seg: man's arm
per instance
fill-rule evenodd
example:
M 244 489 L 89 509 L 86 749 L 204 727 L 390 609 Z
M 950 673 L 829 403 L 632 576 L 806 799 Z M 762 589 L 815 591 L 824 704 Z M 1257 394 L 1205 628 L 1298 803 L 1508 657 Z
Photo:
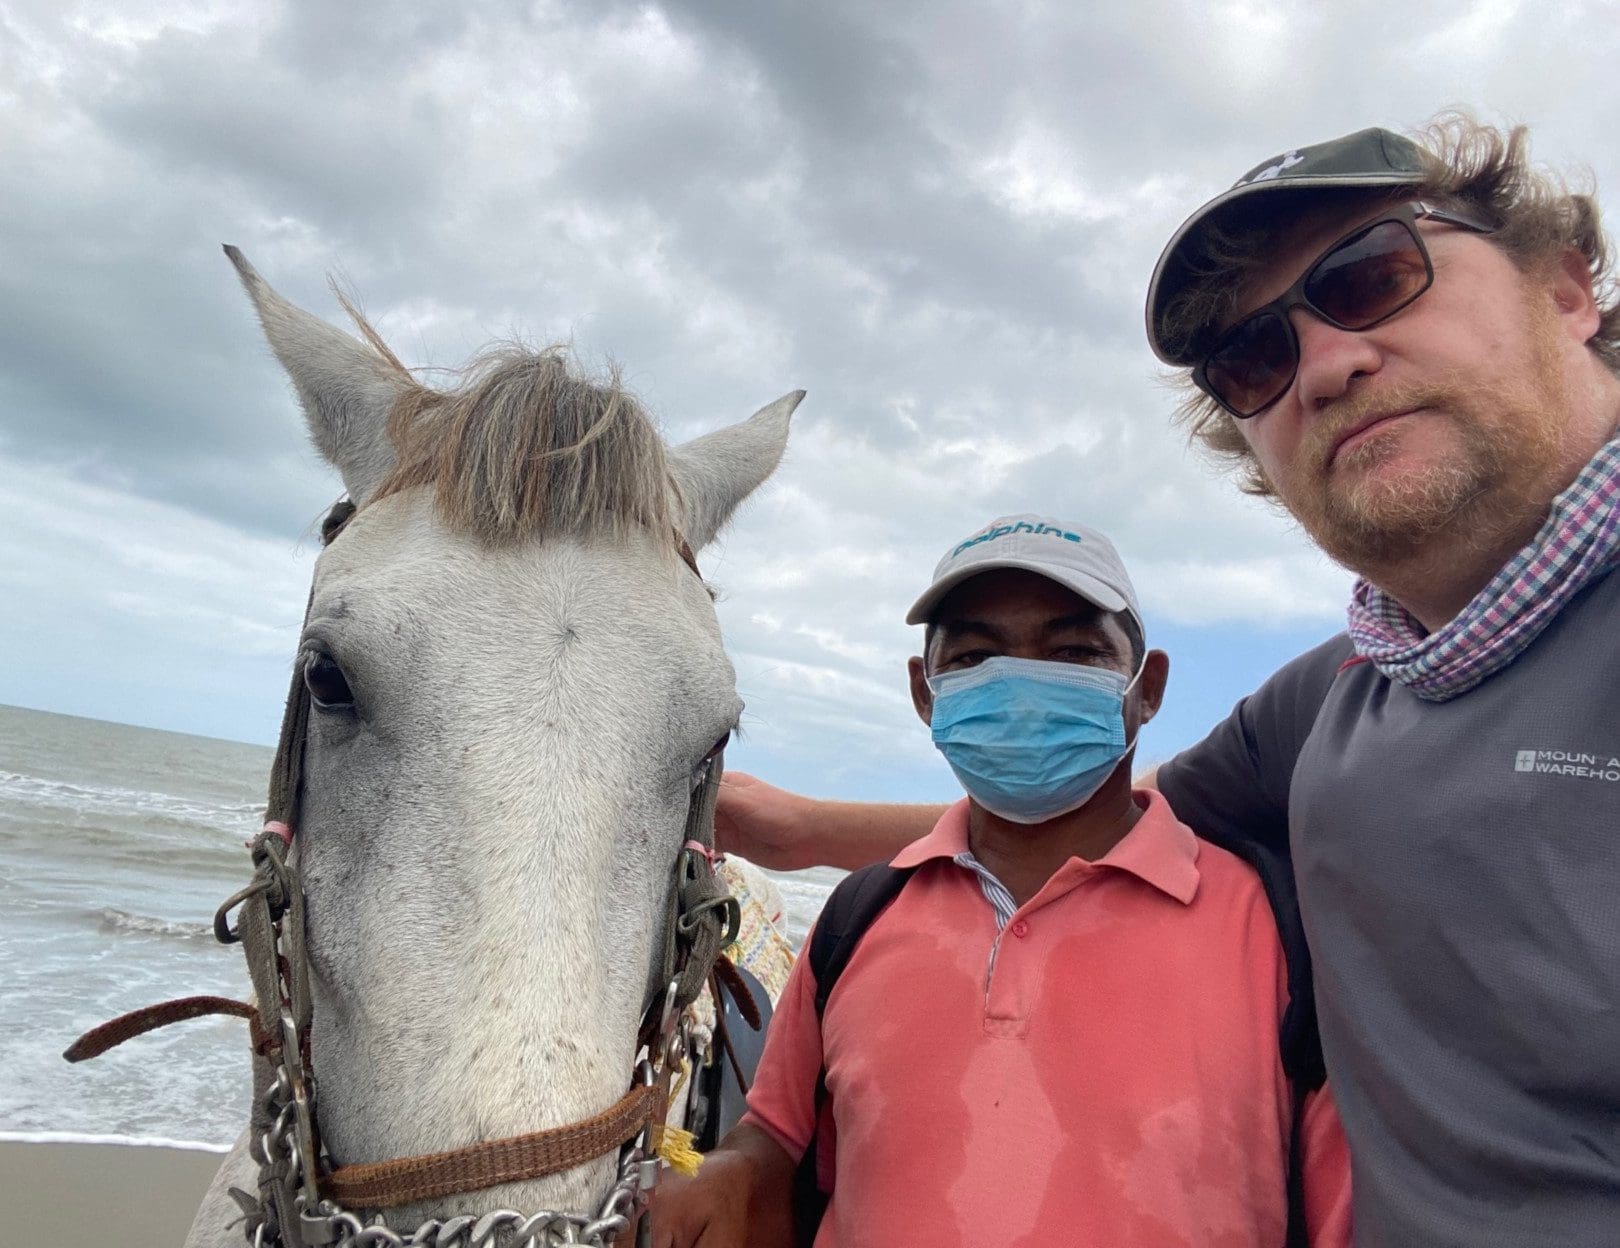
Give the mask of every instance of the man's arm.
M 845 802 L 809 798 L 766 783 L 747 773 L 729 772 L 724 774 L 716 808 L 716 838 L 719 851 L 734 853 L 770 870 L 789 871 L 821 865 L 850 870 L 892 858 L 907 845 L 930 832 L 948 807 L 943 805 Z M 1134 780 L 1136 788 L 1156 788 L 1157 767 Z
M 821 865 L 853 870 L 873 862 L 886 861 L 911 842 L 929 833 L 945 810 L 945 806 L 823 801 L 805 797 L 766 783 L 746 773 L 725 773 L 718 797 L 715 824 L 717 849 L 737 854 L 771 870 L 795 870 Z
M 1204 838 L 1231 850 L 1237 842 L 1257 843 L 1284 859 L 1288 853 L 1288 808 L 1295 763 L 1346 657 L 1351 653 L 1348 640 L 1340 634 L 1291 661 L 1236 705 L 1231 715 L 1200 741 L 1154 769 L 1154 782 L 1179 819 Z
M 696 1177 L 686 1178 L 669 1173 L 661 1176 L 652 1204 L 653 1242 L 656 1248 L 793 1248 L 794 1236 L 791 1212 L 791 1191 L 796 1162 L 766 1130 L 744 1121 L 737 1126 L 707 1155 Z

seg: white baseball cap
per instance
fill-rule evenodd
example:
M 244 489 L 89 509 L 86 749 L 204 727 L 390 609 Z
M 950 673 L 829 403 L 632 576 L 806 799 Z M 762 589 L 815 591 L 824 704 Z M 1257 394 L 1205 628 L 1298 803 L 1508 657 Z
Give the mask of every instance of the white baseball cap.
M 1001 568 L 1025 569 L 1057 582 L 1103 610 L 1129 613 L 1145 633 L 1133 586 L 1115 547 L 1103 534 L 1085 525 L 1022 513 L 995 519 L 952 547 L 937 564 L 931 584 L 906 613 L 907 624 L 926 623 L 941 600 L 959 584 L 983 572 Z

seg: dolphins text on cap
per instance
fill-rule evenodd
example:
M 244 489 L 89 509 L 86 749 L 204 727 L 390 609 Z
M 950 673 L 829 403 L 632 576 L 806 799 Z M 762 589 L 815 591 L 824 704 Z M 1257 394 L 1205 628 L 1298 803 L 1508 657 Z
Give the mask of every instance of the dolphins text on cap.
M 1063 529 L 1059 526 L 1043 524 L 1033 525 L 1022 521 L 1012 525 L 998 525 L 964 541 L 952 550 L 949 557 L 953 558 L 968 548 L 1011 534 L 1022 533 L 1038 535 L 1047 535 L 1078 543 L 1083 540 L 1080 535 Z

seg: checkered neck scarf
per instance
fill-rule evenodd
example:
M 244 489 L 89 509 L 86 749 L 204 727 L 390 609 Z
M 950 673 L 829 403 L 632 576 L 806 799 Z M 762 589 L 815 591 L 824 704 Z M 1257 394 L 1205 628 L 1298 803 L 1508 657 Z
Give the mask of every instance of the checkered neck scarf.
M 1363 579 L 1355 584 L 1349 609 L 1348 631 L 1356 652 L 1421 698 L 1438 703 L 1464 693 L 1513 661 L 1582 589 L 1620 564 L 1620 439 L 1611 440 L 1553 502 L 1548 518 L 1534 539 L 1516 554 L 1454 620 L 1430 635 L 1397 601 Z

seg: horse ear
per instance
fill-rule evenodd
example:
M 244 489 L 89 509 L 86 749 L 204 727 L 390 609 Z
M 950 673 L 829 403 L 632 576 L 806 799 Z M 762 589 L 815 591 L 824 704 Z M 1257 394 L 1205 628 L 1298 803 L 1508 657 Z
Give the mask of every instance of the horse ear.
M 670 470 L 677 490 L 683 536 L 695 551 L 710 543 L 737 505 L 765 480 L 777 466 L 785 448 L 791 415 L 806 394 L 798 389 L 761 408 L 749 419 L 691 440 L 669 451 Z
M 395 454 L 386 432 L 388 416 L 396 401 L 415 384 L 394 359 L 387 359 L 347 334 L 290 303 L 267 284 L 237 248 L 226 244 L 223 250 L 234 265 L 257 312 L 270 346 L 292 381 L 302 405 L 313 441 L 324 458 L 338 470 L 353 502 L 363 504 L 394 465 Z

